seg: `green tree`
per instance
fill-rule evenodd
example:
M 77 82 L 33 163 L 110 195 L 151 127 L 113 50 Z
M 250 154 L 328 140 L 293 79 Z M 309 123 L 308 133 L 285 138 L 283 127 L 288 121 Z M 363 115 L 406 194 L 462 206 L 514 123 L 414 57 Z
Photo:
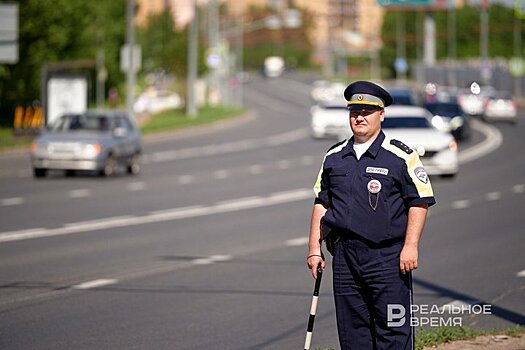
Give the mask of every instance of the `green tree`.
M 15 65 L 0 64 L 0 125 L 11 125 L 14 107 L 27 104 L 40 98 L 41 72 L 42 66 L 47 63 L 52 62 L 75 60 L 95 60 L 97 49 L 102 48 L 105 52 L 106 66 L 108 70 L 108 86 L 118 85 L 124 76 L 119 72 L 119 63 L 118 56 L 120 46 L 124 43 L 125 27 L 125 0 L 84 1 L 80 0 L 51 0 L 47 1 L 33 0 L 20 0 L 19 5 L 19 61 Z
M 390 76 L 394 76 L 393 64 L 396 58 L 396 29 L 398 20 L 403 20 L 406 32 L 405 37 L 407 56 L 408 61 L 413 63 L 418 59 L 422 59 L 423 23 L 424 16 L 421 12 L 411 11 L 401 12 L 387 11 L 384 20 L 382 31 L 383 47 L 381 51 L 381 60 L 384 69 L 390 71 Z M 494 58 L 498 57 L 509 58 L 514 54 L 512 47 L 513 39 L 514 9 L 500 4 L 493 4 L 488 8 L 489 22 L 489 57 Z M 466 6 L 456 11 L 456 59 L 478 58 L 480 54 L 480 11 L 479 7 Z M 447 11 L 438 11 L 433 13 L 436 25 L 436 56 L 437 60 L 446 59 L 448 54 Z

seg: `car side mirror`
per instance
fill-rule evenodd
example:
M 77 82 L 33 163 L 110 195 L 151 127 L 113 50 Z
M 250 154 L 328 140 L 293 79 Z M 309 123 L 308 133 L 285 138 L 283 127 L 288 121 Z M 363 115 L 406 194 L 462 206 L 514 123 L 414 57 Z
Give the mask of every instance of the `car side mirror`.
M 127 136 L 128 134 L 127 130 L 123 127 L 118 127 L 113 130 L 113 136 L 117 138 L 123 138 Z

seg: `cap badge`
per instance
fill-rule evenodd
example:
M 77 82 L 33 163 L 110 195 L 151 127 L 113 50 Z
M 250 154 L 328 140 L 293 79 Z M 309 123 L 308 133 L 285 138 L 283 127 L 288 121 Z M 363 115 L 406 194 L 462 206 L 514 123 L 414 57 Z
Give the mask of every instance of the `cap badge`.
M 363 97 L 360 93 L 358 96 L 357 94 L 357 99 L 358 101 L 362 101 L 363 99 Z

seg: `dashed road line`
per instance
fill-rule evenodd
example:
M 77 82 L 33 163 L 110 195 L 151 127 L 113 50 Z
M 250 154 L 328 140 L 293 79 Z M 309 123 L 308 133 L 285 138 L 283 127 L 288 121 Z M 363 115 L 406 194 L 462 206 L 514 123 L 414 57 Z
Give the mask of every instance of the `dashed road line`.
M 501 195 L 502 196 L 500 192 L 491 192 L 486 194 L 485 195 L 485 199 L 489 201 L 495 201 L 501 199 Z
M 282 170 L 289 169 L 290 167 L 291 162 L 288 160 L 279 160 L 277 164 L 278 168 Z
M 233 259 L 233 255 L 213 255 L 206 258 L 200 258 L 192 260 L 192 263 L 196 265 L 205 265 L 212 264 L 218 262 L 223 262 L 228 261 Z
M 525 191 L 525 185 L 523 184 L 517 184 L 512 187 L 512 192 L 516 194 L 524 193 Z
M 309 243 L 309 237 L 298 237 L 300 238 L 291 239 L 284 242 L 285 246 L 303 246 Z
M 469 207 L 471 203 L 470 200 L 460 200 L 452 202 L 451 207 L 454 209 L 464 209 Z
M 13 206 L 20 205 L 24 203 L 24 198 L 19 197 L 16 197 L 12 198 L 6 198 L 1 200 L 0 203 L 3 206 Z
M 84 290 L 98 288 L 110 285 L 115 284 L 119 281 L 115 279 L 96 279 L 98 280 L 94 280 L 78 284 L 71 287 L 71 289 Z
M 222 169 L 214 172 L 213 175 L 214 178 L 219 180 L 226 179 L 231 176 L 229 175 L 231 174 L 229 170 Z
M 517 273 L 517 277 L 525 277 L 525 270 L 523 270 Z
M 146 183 L 142 182 L 134 182 L 126 184 L 126 187 L 128 191 L 142 191 L 146 189 L 147 187 Z
M 257 175 L 262 173 L 262 166 L 258 164 L 257 164 L 249 166 L 249 170 L 250 174 Z
M 191 175 L 182 175 L 184 176 L 180 176 L 177 178 L 177 182 L 182 185 L 185 185 L 190 184 L 195 182 L 195 177 Z
M 71 198 L 82 198 L 87 197 L 91 195 L 91 191 L 87 189 L 76 189 L 78 190 L 73 190 L 69 191 L 68 196 Z

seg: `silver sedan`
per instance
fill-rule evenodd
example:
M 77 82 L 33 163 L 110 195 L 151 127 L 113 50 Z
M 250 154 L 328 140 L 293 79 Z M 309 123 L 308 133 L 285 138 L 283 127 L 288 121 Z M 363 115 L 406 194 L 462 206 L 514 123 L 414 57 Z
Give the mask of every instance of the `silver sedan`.
M 140 171 L 140 157 L 142 150 L 141 134 L 135 125 L 124 112 L 109 110 L 95 110 L 84 113 L 64 115 L 53 123 L 45 128 L 31 145 L 31 161 L 34 177 L 45 177 L 48 170 L 64 170 L 68 173 L 72 173 L 78 170 L 88 170 L 95 171 L 102 176 L 112 176 L 119 166 L 124 166 L 127 173 L 137 175 Z

